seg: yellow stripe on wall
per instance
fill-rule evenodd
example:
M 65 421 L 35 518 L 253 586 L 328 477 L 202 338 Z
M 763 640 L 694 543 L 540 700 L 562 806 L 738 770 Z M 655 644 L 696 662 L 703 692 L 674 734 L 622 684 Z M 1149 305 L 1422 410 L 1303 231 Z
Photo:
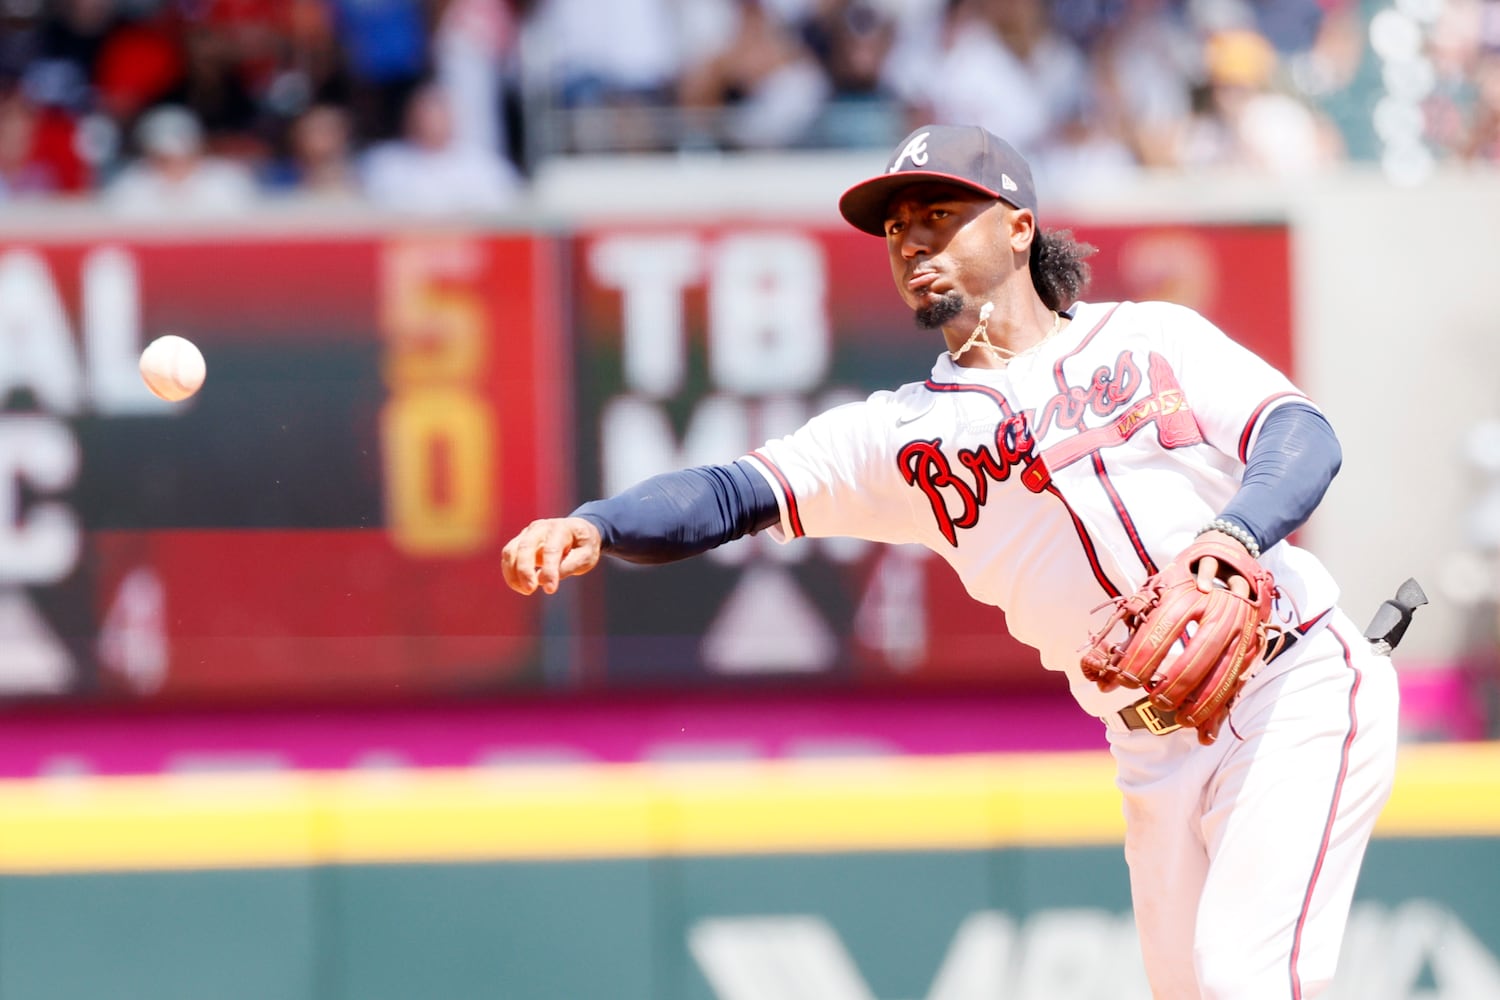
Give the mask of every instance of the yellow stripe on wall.
M 971 849 L 1119 844 L 1124 830 L 1110 757 L 1101 752 L 1053 755 L 999 755 L 886 759 L 384 772 L 321 772 L 15 780 L 0 782 L 0 873 L 25 873 L 220 868 L 366 863 L 530 860 L 754 853 Z M 1397 787 L 1379 828 L 1380 836 L 1500 835 L 1500 744 L 1409 747 L 1402 755 Z
M 1399 756 L 1396 787 L 1377 827 L 1378 836 L 1500 836 L 1500 743 L 1477 744 L 1431 744 L 1403 747 Z

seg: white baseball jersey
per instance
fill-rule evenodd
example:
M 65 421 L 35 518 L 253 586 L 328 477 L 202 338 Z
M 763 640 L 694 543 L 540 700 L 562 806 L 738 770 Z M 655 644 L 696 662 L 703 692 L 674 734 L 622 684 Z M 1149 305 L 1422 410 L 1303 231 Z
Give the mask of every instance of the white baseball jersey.
M 771 441 L 749 456 L 778 494 L 781 522 L 770 531 L 779 539 L 841 535 L 882 542 L 922 544 L 949 561 L 974 599 L 1004 609 L 1012 635 L 1037 649 L 1046 668 L 1067 672 L 1073 694 L 1086 711 L 1104 717 L 1140 698 L 1138 690 L 1102 692 L 1079 672 L 1080 648 L 1108 615 L 1101 603 L 1130 593 L 1182 551 L 1238 490 L 1247 454 L 1266 415 L 1283 402 L 1307 399 L 1286 377 L 1189 308 L 1160 302 L 1077 303 L 1069 327 L 1000 369 L 962 368 L 943 353 L 927 379 L 822 413 L 787 437 Z M 1337 601 L 1336 584 L 1312 554 L 1281 541 L 1260 557 L 1281 590 L 1272 619 L 1290 630 L 1318 623 Z

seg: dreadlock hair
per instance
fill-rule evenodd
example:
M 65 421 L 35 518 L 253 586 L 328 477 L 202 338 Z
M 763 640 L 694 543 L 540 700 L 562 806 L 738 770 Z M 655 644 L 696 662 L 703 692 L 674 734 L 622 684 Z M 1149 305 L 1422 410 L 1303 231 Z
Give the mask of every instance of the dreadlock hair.
M 1044 232 L 1038 227 L 1030 248 L 1030 271 L 1034 288 L 1047 307 L 1055 311 L 1061 311 L 1072 305 L 1083 293 L 1089 283 L 1091 272 L 1086 259 L 1098 251 L 1093 245 L 1075 240 L 1071 230 L 1065 229 Z

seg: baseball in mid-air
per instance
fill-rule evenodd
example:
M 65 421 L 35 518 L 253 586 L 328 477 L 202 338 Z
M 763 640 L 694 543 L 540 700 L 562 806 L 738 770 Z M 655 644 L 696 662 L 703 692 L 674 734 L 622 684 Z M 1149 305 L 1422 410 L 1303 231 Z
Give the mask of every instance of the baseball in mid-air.
M 203 384 L 206 374 L 206 365 L 202 353 L 191 341 L 176 335 L 164 335 L 152 341 L 141 354 L 139 366 L 142 377 L 152 393 L 163 400 L 174 402 L 184 400 L 196 393 Z

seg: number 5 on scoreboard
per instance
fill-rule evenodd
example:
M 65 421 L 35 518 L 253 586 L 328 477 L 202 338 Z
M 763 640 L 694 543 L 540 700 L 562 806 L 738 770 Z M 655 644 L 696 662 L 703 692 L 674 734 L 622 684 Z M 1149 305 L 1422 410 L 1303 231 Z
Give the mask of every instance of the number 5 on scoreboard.
M 383 367 L 390 392 L 380 420 L 387 528 L 396 546 L 412 555 L 435 557 L 468 555 L 490 542 L 493 518 L 491 489 L 495 430 L 490 402 L 484 397 L 481 379 L 486 350 L 486 311 L 479 291 L 485 265 L 483 246 L 467 238 L 404 241 L 385 247 L 382 263 L 381 323 L 386 347 Z

